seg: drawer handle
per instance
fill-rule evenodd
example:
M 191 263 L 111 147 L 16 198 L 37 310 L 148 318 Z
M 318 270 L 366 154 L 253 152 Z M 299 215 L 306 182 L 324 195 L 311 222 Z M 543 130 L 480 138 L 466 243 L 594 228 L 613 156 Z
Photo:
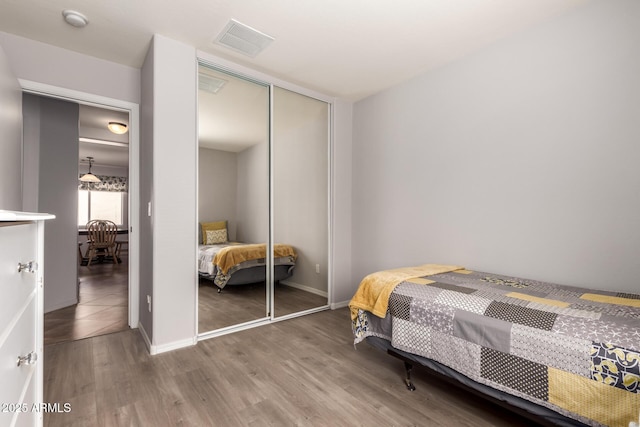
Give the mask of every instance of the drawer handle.
M 35 273 L 37 270 L 38 266 L 36 262 L 32 261 L 31 261 L 27 263 L 18 263 L 18 271 L 19 273 L 25 271 L 31 273 Z
M 17 366 L 19 367 L 23 365 L 32 365 L 36 363 L 38 358 L 37 353 L 35 352 L 30 352 L 30 353 L 24 356 L 18 356 L 17 362 Z

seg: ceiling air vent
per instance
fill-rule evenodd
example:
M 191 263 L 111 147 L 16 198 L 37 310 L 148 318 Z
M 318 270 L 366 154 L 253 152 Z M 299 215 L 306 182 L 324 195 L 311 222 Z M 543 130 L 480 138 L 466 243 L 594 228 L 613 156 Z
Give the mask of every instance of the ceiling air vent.
M 199 72 L 198 76 L 198 80 L 199 90 L 200 90 L 216 94 L 223 88 L 227 81 L 204 73 Z
M 249 56 L 254 57 L 270 44 L 275 38 L 258 31 L 237 21 L 232 19 L 218 36 L 216 40 L 219 44 L 223 45 L 231 49 Z

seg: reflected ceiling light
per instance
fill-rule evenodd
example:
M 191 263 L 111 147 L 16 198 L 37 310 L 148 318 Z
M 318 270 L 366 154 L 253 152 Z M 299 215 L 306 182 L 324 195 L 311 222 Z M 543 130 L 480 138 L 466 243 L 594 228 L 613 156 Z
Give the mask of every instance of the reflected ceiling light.
M 78 28 L 83 28 L 88 24 L 88 20 L 86 16 L 74 10 L 64 10 L 62 13 L 64 19 L 68 24 Z
M 112 133 L 119 134 L 123 134 L 127 132 L 127 125 L 123 123 L 117 122 L 109 122 L 108 124 L 108 128 Z
M 81 177 L 80 180 L 81 182 L 85 182 L 98 183 L 102 181 L 96 176 L 91 173 L 91 169 L 93 161 L 93 157 L 88 157 L 86 158 L 89 163 L 89 172 Z

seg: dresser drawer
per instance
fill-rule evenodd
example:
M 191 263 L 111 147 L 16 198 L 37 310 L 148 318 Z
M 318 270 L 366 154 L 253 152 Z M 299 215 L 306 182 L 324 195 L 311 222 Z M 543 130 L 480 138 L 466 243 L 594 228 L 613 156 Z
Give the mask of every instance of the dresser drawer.
M 8 327 L 0 338 L 0 378 L 2 378 L 2 387 L 0 387 L 0 404 L 5 405 L 0 412 L 0 425 L 10 425 L 15 413 L 26 408 L 19 406 L 22 404 L 21 397 L 26 392 L 33 389 L 31 382 L 37 375 L 37 367 L 43 360 L 37 360 L 32 364 L 25 364 L 18 366 L 18 356 L 26 356 L 32 352 L 37 353 L 36 336 L 36 318 L 37 300 L 35 291 L 30 297 L 26 306 L 14 307 L 14 313 L 20 316 L 11 320 Z M 24 399 L 28 406 L 33 400 L 33 396 L 25 395 Z M 25 409 L 31 410 L 31 407 Z M 38 354 L 38 358 L 42 355 Z M 25 418 L 29 418 L 28 414 Z
M 35 402 L 36 392 L 38 385 L 38 377 L 35 373 L 31 377 L 29 382 L 22 407 L 23 408 L 27 409 L 27 411 L 21 412 L 17 415 L 17 420 L 14 427 L 32 427 L 43 421 L 43 413 L 40 407 L 39 402 Z
M 33 261 L 32 268 L 37 268 L 37 225 L 33 223 L 0 227 L 0 334 L 13 317 L 17 307 L 22 307 L 28 296 L 31 295 L 36 286 L 37 273 L 25 271 L 18 272 L 18 263 L 27 264 Z

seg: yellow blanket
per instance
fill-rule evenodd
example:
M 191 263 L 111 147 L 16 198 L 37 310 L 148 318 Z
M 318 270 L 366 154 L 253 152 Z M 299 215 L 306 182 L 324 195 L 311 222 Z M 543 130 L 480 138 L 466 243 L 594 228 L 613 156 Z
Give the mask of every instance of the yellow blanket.
M 370 274 L 362 280 L 356 293 L 349 304 L 352 320 L 356 320 L 358 309 L 368 311 L 381 318 L 386 316 L 389 298 L 392 292 L 398 284 L 409 279 L 438 274 L 463 269 L 463 267 L 451 265 L 427 264 L 420 266 L 395 269 L 378 272 Z
M 227 274 L 231 267 L 245 261 L 266 258 L 266 244 L 239 244 L 225 247 L 214 256 L 213 263 L 221 270 L 223 274 Z M 274 257 L 280 257 L 291 256 L 295 259 L 297 255 L 294 250 L 290 245 L 282 244 L 274 244 Z

